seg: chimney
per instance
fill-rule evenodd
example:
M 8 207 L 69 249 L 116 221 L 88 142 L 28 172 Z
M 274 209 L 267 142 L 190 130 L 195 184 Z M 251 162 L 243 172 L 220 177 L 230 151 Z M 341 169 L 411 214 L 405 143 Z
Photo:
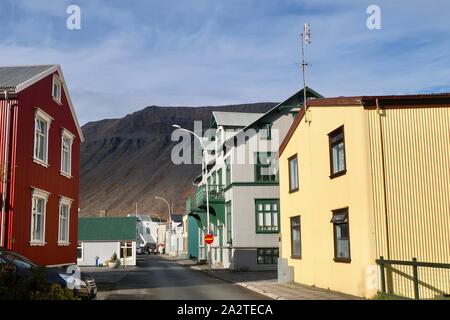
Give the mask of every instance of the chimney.
M 105 210 L 101 210 L 99 214 L 99 217 L 107 217 L 107 211 Z

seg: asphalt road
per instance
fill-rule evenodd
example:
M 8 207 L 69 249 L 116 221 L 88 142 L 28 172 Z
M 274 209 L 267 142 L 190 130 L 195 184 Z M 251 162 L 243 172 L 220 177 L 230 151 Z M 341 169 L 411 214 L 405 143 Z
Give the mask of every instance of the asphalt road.
M 97 284 L 99 288 L 98 299 L 119 300 L 231 300 L 267 300 L 267 298 L 258 294 L 241 287 L 209 276 L 203 272 L 194 270 L 180 265 L 176 262 L 167 260 L 158 256 L 138 256 L 137 266 L 135 268 L 123 270 L 119 269 L 115 270 L 101 269 L 101 271 L 91 270 L 89 271 L 96 279 Z

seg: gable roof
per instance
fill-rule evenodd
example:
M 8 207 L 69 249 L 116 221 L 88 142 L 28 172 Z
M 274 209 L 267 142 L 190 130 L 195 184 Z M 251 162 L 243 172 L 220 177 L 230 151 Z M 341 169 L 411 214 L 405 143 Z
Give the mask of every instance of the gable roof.
M 78 219 L 78 241 L 131 241 L 136 240 L 136 227 L 137 221 L 136 217 L 89 217 L 81 218 Z
M 280 103 L 266 113 L 261 115 L 260 117 L 256 119 L 234 135 L 234 136 L 229 138 L 227 141 L 229 141 L 243 132 L 245 132 L 250 128 L 255 126 L 261 123 L 267 122 L 268 119 L 281 110 L 285 109 L 289 109 L 291 110 L 297 108 L 301 108 L 302 109 L 304 97 L 304 90 L 302 89 L 284 101 Z M 307 94 L 307 98 L 320 99 L 325 98 L 314 90 L 308 87 L 306 87 Z M 314 101 L 309 99 L 308 101 Z
M 220 126 L 229 127 L 244 127 L 255 121 L 257 119 L 264 115 L 261 113 L 256 113 L 234 112 L 229 112 L 213 111 L 212 116 L 211 127 L 216 127 Z
M 368 96 L 337 97 L 329 98 L 323 98 L 312 100 L 308 100 L 308 106 L 317 107 L 344 107 L 359 106 L 369 110 L 377 107 L 377 103 L 380 108 L 409 108 L 413 107 L 417 108 L 443 106 L 441 105 L 450 106 L 450 93 L 440 93 L 438 94 L 424 94 L 402 95 L 390 95 Z M 305 110 L 302 108 L 292 124 L 279 149 L 279 156 L 281 156 L 305 115 Z
M 63 89 L 67 98 L 72 117 L 76 125 L 78 134 L 82 143 L 84 142 L 84 138 L 78 119 L 74 110 L 73 104 L 66 85 L 60 65 L 35 65 L 33 66 L 12 66 L 0 67 L 0 91 L 7 91 L 10 93 L 17 94 L 46 77 L 56 72 L 57 72 L 62 82 Z

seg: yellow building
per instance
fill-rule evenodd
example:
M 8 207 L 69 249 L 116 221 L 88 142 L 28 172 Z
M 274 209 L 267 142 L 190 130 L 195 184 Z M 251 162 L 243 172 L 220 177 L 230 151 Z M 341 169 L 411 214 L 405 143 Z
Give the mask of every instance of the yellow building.
M 437 95 L 388 96 L 370 97 L 347 97 L 312 100 L 308 102 L 308 109 L 300 112 L 280 148 L 281 260 L 293 269 L 293 278 L 296 282 L 369 298 L 382 289 L 389 293 L 408 297 L 433 298 L 450 293 L 450 94 Z M 384 257 L 383 268 L 375 261 Z M 412 266 L 413 257 L 417 259 L 416 268 Z

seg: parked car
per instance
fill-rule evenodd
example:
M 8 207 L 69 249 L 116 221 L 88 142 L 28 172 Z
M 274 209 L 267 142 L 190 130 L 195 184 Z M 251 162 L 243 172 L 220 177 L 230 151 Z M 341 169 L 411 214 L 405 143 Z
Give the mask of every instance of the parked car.
M 146 254 L 156 254 L 157 252 L 157 248 L 156 243 L 147 243 L 144 247 L 143 249 L 143 253 Z
M 0 248 L 0 265 L 6 265 L 11 267 L 19 277 L 32 277 L 32 270 L 41 270 L 45 273 L 47 280 L 51 284 L 57 284 L 64 288 L 72 289 L 76 295 L 81 298 L 94 299 L 97 294 L 97 288 L 94 277 L 91 276 L 82 272 L 78 273 L 74 270 L 68 273 L 68 269 L 60 268 L 49 268 L 40 266 L 23 256 L 15 252 L 6 249 Z

